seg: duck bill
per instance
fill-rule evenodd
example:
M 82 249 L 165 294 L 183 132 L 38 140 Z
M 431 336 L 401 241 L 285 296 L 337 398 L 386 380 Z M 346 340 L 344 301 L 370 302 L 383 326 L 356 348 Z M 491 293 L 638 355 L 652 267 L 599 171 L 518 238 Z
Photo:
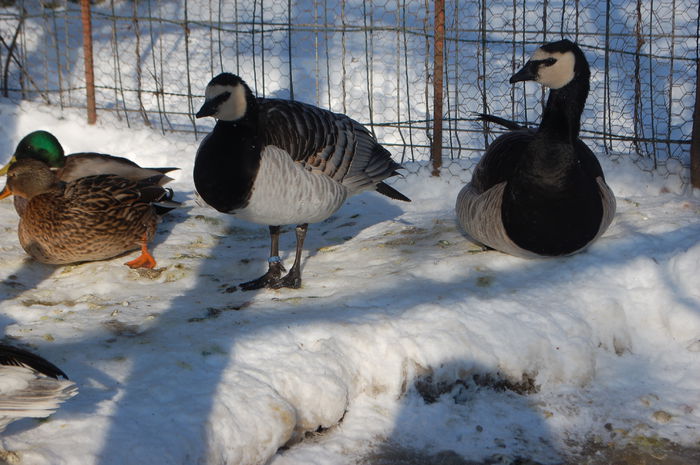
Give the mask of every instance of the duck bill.
M 533 81 L 537 79 L 537 74 L 538 68 L 537 64 L 532 62 L 533 61 L 528 61 L 525 66 L 513 75 L 509 80 L 511 84 L 518 82 L 525 81 Z
M 0 200 L 10 196 L 11 194 L 12 196 L 12 191 L 10 190 L 8 186 L 4 186 L 6 187 L 0 192 Z
M 6 175 L 9 169 L 9 168 L 16 160 L 15 156 L 13 156 L 8 162 L 5 166 L 0 169 L 0 176 Z

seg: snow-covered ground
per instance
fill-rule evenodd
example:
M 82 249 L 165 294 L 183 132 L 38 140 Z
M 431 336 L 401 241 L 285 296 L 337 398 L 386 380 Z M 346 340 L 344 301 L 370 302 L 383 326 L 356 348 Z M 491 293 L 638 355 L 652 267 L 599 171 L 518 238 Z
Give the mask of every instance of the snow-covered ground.
M 127 156 L 144 166 L 180 166 L 172 186 L 185 207 L 168 215 L 152 248 L 159 267 L 153 271 L 134 271 L 123 265 L 133 254 L 113 260 L 61 267 L 42 265 L 27 258 L 16 238 L 17 217 L 10 200 L 0 201 L 0 319 L 6 341 L 29 347 L 61 367 L 79 386 L 80 392 L 47 421 L 23 420 L 10 424 L 0 440 L 2 448 L 15 452 L 25 465 L 218 464 L 326 465 L 364 463 L 512 463 L 521 456 L 546 465 L 566 461 L 584 448 L 640 441 L 698 446 L 700 435 L 700 198 L 682 189 L 677 179 L 655 179 L 630 164 L 602 160 L 609 183 L 618 196 L 618 214 L 610 230 L 586 252 L 569 258 L 529 261 L 475 248 L 456 228 L 453 203 L 463 181 L 456 177 L 430 178 L 426 169 L 393 183 L 414 201 L 407 205 L 370 192 L 355 197 L 327 221 L 310 227 L 305 249 L 304 286 L 298 290 L 242 292 L 235 285 L 263 274 L 269 241 L 266 228 L 238 221 L 195 202 L 191 172 L 197 144 L 189 135 L 173 135 L 127 125 L 104 115 L 96 127 L 85 126 L 83 115 L 37 105 L 0 102 L 0 163 L 6 162 L 21 136 L 40 127 L 53 131 L 68 152 L 91 150 Z M 291 265 L 294 241 L 291 231 L 282 237 L 283 258 Z

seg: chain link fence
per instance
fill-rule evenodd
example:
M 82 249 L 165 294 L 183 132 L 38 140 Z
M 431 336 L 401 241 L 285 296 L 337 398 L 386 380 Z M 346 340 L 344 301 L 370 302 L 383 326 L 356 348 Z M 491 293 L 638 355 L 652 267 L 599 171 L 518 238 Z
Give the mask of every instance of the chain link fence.
M 113 112 L 130 125 L 137 121 L 168 131 L 187 132 L 198 138 L 212 127 L 213 121 L 195 121 L 193 114 L 201 103 L 205 86 L 212 76 L 224 70 L 240 74 L 258 96 L 296 99 L 346 114 L 369 126 L 399 161 L 426 162 L 409 164 L 414 172 L 427 164 L 433 137 L 434 1 L 426 0 L 108 0 L 92 2 L 92 29 L 97 112 Z M 700 41 L 700 22 L 698 0 L 500 1 L 446 1 L 442 153 L 445 173 L 463 178 L 498 132 L 473 121 L 474 112 L 486 112 L 534 125 L 539 119 L 545 93 L 535 84 L 510 85 L 507 78 L 520 67 L 539 44 L 565 37 L 578 42 L 592 66 L 591 89 L 582 123 L 582 136 L 600 156 L 631 157 L 639 167 L 665 176 L 674 175 L 687 183 Z M 12 99 L 30 99 L 64 107 L 87 107 L 80 5 L 66 0 L 0 0 L 0 60 L 3 95 Z

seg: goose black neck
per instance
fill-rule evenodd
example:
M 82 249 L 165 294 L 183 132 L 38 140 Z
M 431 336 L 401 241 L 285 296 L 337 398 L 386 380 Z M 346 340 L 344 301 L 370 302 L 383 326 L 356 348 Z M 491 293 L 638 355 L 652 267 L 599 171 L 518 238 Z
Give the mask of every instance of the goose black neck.
M 217 121 L 215 128 L 202 143 L 196 157 L 193 176 L 196 189 L 204 200 L 219 211 L 229 213 L 246 205 L 252 192 L 252 187 L 258 171 L 261 159 L 261 146 L 256 125 L 249 121 L 246 117 L 236 121 Z
M 573 144 L 579 135 L 581 117 L 589 90 L 589 76 L 577 75 L 570 83 L 559 89 L 551 89 L 538 132 L 544 133 L 548 138 L 556 139 Z
M 558 89 L 551 89 L 536 138 L 528 145 L 528 156 L 523 159 L 520 166 L 522 179 L 516 180 L 514 184 L 545 186 L 548 191 L 560 191 L 568 188 L 571 177 L 576 169 L 578 156 L 575 148 L 580 130 L 580 121 L 589 87 L 589 73 L 585 72 L 578 72 L 570 83 Z

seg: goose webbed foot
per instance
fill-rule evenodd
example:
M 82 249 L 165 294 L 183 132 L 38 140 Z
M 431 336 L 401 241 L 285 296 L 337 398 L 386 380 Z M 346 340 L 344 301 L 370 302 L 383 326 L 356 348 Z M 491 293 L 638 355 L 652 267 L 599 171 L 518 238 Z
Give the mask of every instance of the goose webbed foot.
M 285 288 L 292 288 L 296 289 L 301 287 L 301 269 L 300 264 L 303 245 L 308 226 L 308 224 L 299 224 L 295 230 L 297 242 L 296 247 L 295 260 L 293 265 L 288 274 L 274 283 L 272 287 L 276 289 Z
M 284 286 L 278 286 L 275 284 L 281 281 L 280 277 L 283 271 L 286 271 L 278 257 L 271 257 L 268 270 L 264 275 L 256 279 L 246 282 L 240 284 L 240 288 L 245 291 L 255 290 L 265 288 L 273 288 L 286 287 Z M 277 260 L 272 260 L 272 258 L 277 258 Z
M 301 224 L 296 226 L 296 232 L 297 244 L 294 264 L 287 275 L 281 278 L 281 273 L 285 270 L 278 255 L 279 250 L 278 243 L 280 228 L 279 226 L 270 226 L 271 246 L 271 255 L 268 260 L 269 266 L 268 272 L 260 278 L 240 284 L 241 289 L 245 291 L 266 288 L 276 289 L 287 288 L 292 288 L 296 289 L 301 287 L 301 273 L 300 264 L 303 245 L 308 226 L 308 224 Z
M 297 289 L 301 287 L 301 273 L 298 269 L 293 267 L 288 274 L 278 280 L 269 287 L 274 289 L 287 288 L 292 288 Z

